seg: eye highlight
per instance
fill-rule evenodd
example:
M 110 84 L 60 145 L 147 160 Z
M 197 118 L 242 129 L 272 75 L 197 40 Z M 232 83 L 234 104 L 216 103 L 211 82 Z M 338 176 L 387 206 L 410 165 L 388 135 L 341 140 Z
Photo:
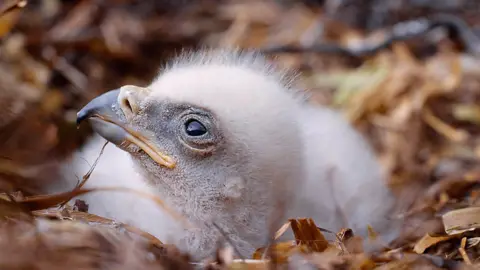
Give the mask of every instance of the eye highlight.
M 207 133 L 207 128 L 199 121 L 195 119 L 190 119 L 185 122 L 185 130 L 186 134 L 190 136 L 195 137 L 201 136 Z

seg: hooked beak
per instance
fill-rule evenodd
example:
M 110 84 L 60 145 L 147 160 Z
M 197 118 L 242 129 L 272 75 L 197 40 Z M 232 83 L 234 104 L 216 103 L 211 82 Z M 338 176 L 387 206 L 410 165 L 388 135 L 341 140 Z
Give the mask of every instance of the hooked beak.
M 132 87 L 129 90 L 128 86 L 113 90 L 103 94 L 93 99 L 77 113 L 77 125 L 88 119 L 92 126 L 93 130 L 108 141 L 114 144 L 125 151 L 130 144 L 136 145 L 153 159 L 158 164 L 167 168 L 173 169 L 176 164 L 173 158 L 160 151 L 154 142 L 140 132 L 134 129 L 128 125 L 124 114 L 121 109 L 119 99 L 126 95 L 121 91 L 127 91 L 127 95 Z

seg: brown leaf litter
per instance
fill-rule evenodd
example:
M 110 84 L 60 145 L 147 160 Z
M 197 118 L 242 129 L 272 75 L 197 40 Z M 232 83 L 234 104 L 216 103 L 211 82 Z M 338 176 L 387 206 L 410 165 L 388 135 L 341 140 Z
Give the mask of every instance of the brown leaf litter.
M 189 269 L 195 267 L 211 269 L 265 269 L 270 267 L 300 269 L 472 269 L 480 267 L 480 212 L 480 127 L 480 59 L 474 53 L 475 38 L 465 42 L 460 33 L 472 33 L 468 26 L 480 24 L 478 15 L 471 16 L 472 8 L 457 9 L 451 13 L 468 22 L 457 27 L 436 29 L 434 34 L 424 34 L 398 41 L 365 55 L 353 55 L 338 48 L 358 48 L 377 44 L 398 30 L 422 21 L 418 16 L 437 15 L 426 9 L 418 10 L 412 0 L 392 11 L 389 0 L 376 3 L 379 9 L 392 13 L 383 15 L 368 7 L 368 1 L 358 0 L 348 7 L 327 5 L 321 8 L 304 5 L 299 1 L 190 1 L 182 7 L 168 7 L 160 1 L 110 0 L 57 1 L 9 1 L 0 2 L 0 72 L 0 155 L 0 212 L 0 269 Z M 369 239 L 362 239 L 347 228 L 333 232 L 318 228 L 310 218 L 291 219 L 277 231 L 276 238 L 291 228 L 296 238 L 261 248 L 244 261 L 235 258 L 232 247 L 220 247 L 216 257 L 200 266 L 189 264 L 189 257 L 139 229 L 88 213 L 88 208 L 79 201 L 73 206 L 64 202 L 84 192 L 94 192 L 81 188 L 61 194 L 37 194 L 43 182 L 55 179 L 55 162 L 62 159 L 80 146 L 91 130 L 76 127 L 75 112 L 91 98 L 118 85 L 147 83 L 154 75 L 160 62 L 181 48 L 204 45 L 263 49 L 275 46 L 295 46 L 302 49 L 294 53 L 279 52 L 272 55 L 281 66 L 301 70 L 297 87 L 309 89 L 314 103 L 332 105 L 342 110 L 348 118 L 373 144 L 388 175 L 389 181 L 404 210 L 398 218 L 405 222 L 401 236 L 389 246 L 383 244 L 371 227 Z M 347 12 L 370 21 L 386 15 L 385 23 L 372 30 L 363 23 L 348 24 Z M 319 44 L 335 44 L 315 52 L 309 50 Z M 328 243 L 323 236 L 336 233 L 336 240 Z M 435 7 L 445 1 L 422 1 Z M 99 192 L 120 192 L 112 189 Z
M 153 248 L 143 241 L 137 240 L 125 235 L 115 233 L 111 230 L 99 228 L 78 222 L 66 221 L 59 222 L 37 219 L 34 224 L 24 223 L 2 224 L 0 231 L 0 246 L 2 250 L 2 256 L 0 256 L 0 268 L 8 270 L 19 269 L 151 269 L 191 269 L 191 267 L 183 261 L 165 254 L 165 252 L 157 248 Z

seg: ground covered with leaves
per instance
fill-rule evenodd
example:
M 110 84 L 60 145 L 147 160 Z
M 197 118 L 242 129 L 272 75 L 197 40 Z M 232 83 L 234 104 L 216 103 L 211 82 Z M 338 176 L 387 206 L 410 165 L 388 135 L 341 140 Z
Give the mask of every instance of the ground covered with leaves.
M 266 269 L 273 265 L 280 268 L 307 269 L 472 269 L 480 267 L 480 81 L 480 32 L 474 26 L 480 26 L 480 5 L 474 1 L 353 1 L 219 1 L 140 1 L 130 0 L 34 1 L 4 0 L 0 4 L 0 189 L 0 269 L 188 269 L 197 267 L 216 269 Z M 146 84 L 155 74 L 162 62 L 183 48 L 205 46 L 255 48 L 271 56 L 280 65 L 302 71 L 298 81 L 299 87 L 310 90 L 313 102 L 338 108 L 373 144 L 383 165 L 389 174 L 389 183 L 407 210 L 397 217 L 406 221 L 401 236 L 390 245 L 384 245 L 372 229 L 368 239 L 361 239 L 346 228 L 338 232 L 327 232 L 316 227 L 311 219 L 289 220 L 277 233 L 292 227 L 297 239 L 262 248 L 245 261 L 233 259 L 234 252 L 229 247 L 219 248 L 217 256 L 201 265 L 189 263 L 189 257 L 140 230 L 88 213 L 88 206 L 78 199 L 73 206 L 64 202 L 87 190 L 44 196 L 38 195 L 38 188 L 53 177 L 37 176 L 35 167 L 67 156 L 80 146 L 91 131 L 86 127 L 76 129 L 76 111 L 94 96 L 124 84 Z M 336 233 L 338 241 L 328 242 L 323 236 L 328 233 Z M 367 242 L 376 244 L 373 250 L 363 248 Z

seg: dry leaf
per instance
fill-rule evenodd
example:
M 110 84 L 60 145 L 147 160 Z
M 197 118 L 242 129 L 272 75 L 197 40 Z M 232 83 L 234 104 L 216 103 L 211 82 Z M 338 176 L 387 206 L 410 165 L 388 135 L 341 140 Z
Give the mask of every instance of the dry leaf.
M 37 217 L 50 218 L 50 219 L 55 218 L 55 219 L 77 221 L 84 222 L 91 225 L 98 226 L 102 225 L 103 227 L 119 229 L 124 229 L 134 234 L 138 235 L 147 239 L 154 245 L 160 246 L 164 244 L 158 239 L 152 235 L 144 231 L 129 225 L 116 222 L 116 221 L 89 213 L 78 211 L 67 211 L 67 217 L 63 217 L 66 209 L 44 209 L 42 210 L 37 210 L 32 212 L 33 215 Z
M 364 270 L 373 269 L 376 267 L 376 263 L 368 256 L 365 254 L 347 255 L 341 256 L 337 256 L 331 253 L 313 253 L 305 256 L 311 263 L 319 269 L 326 269 L 330 270 L 341 269 L 360 269 Z
M 293 231 L 298 245 L 305 245 L 312 251 L 317 252 L 321 252 L 327 249 L 329 245 L 328 241 L 327 241 L 318 227 L 316 226 L 314 221 L 310 218 L 306 218 L 302 219 L 289 219 Z
M 443 215 L 442 218 L 444 226 L 446 233 L 450 235 L 459 234 L 468 231 L 472 231 L 480 227 L 480 207 L 471 207 L 469 208 L 460 209 L 451 211 Z
M 286 263 L 291 255 L 297 253 L 306 253 L 310 250 L 304 245 L 297 245 L 295 241 L 288 241 L 284 242 L 276 243 L 269 247 L 267 254 L 273 254 L 276 263 Z M 254 259 L 259 260 L 263 258 L 265 254 L 266 248 L 258 248 L 251 257 Z
M 156 257 L 149 244 L 142 240 L 134 239 L 116 231 L 102 227 L 96 227 L 77 222 L 65 221 L 51 221 L 39 219 L 33 224 L 28 223 L 0 224 L 0 247 L 2 251 L 0 258 L 0 269 L 5 270 L 32 269 L 46 270 L 67 269 L 139 269 L 158 270 L 168 268 L 167 264 L 173 269 L 192 269 L 185 260 L 173 264 L 168 254 Z M 165 262 L 165 267 L 161 265 Z
M 237 260 L 233 260 L 232 264 L 229 265 L 228 269 L 233 270 L 265 270 L 270 269 L 269 266 L 269 262 L 265 260 L 243 260 L 235 259 Z
M 274 240 L 276 240 L 284 234 L 290 227 L 290 221 L 289 221 L 285 223 L 279 228 L 281 229 L 278 229 L 274 236 Z
M 449 240 L 457 236 L 454 235 L 450 236 L 432 236 L 428 233 L 418 241 L 415 245 L 413 249 L 417 254 L 422 254 L 426 251 L 425 250 L 441 242 Z

